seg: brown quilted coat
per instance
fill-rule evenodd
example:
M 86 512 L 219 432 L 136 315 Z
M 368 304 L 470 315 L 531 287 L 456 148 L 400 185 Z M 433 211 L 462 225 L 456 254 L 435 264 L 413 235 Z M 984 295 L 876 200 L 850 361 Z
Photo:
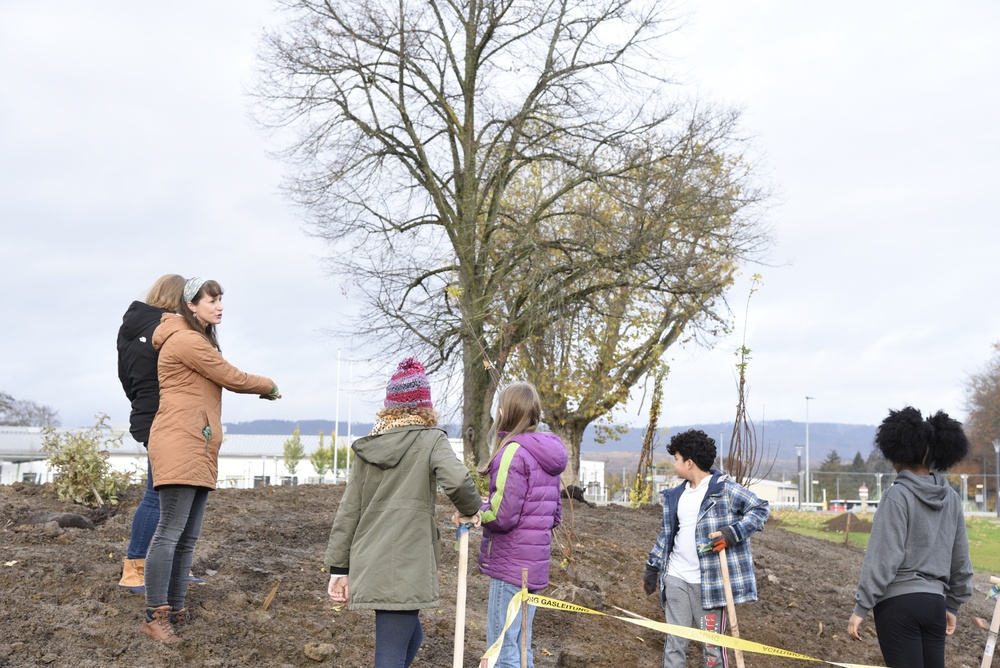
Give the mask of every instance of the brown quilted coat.
M 181 316 L 168 312 L 162 316 L 160 324 L 153 333 L 153 346 L 159 350 L 158 373 L 160 388 L 160 403 L 151 428 L 148 450 L 155 486 L 182 484 L 215 489 L 218 472 L 218 456 L 223 436 L 221 420 L 221 389 L 225 388 L 238 393 L 268 394 L 276 384 L 269 378 L 244 373 L 224 360 L 220 352 L 201 334 L 193 330 Z M 210 437 L 206 438 L 204 431 L 206 427 L 211 429 Z

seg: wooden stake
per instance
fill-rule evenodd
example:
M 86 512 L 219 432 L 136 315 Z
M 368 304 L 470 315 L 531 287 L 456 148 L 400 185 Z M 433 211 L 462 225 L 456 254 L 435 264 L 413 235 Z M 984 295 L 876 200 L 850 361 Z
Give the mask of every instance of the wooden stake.
M 459 528 L 459 547 L 458 578 L 456 602 L 456 622 L 454 647 L 453 668 L 462 668 L 464 656 L 464 644 L 466 601 L 468 553 L 469 527 L 466 525 Z
M 280 584 L 280 580 L 275 582 L 270 592 L 266 598 L 261 608 L 262 612 L 266 612 L 273 600 L 279 588 Z
M 847 513 L 845 533 L 845 545 L 849 544 L 849 539 L 851 519 L 852 513 Z
M 989 668 L 992 662 L 992 659 L 998 636 L 998 632 L 1000 632 L 1000 595 L 998 595 L 986 642 L 981 668 Z M 1000 585 L 1000 577 L 991 576 L 990 579 L 991 584 Z
M 730 619 L 731 636 L 735 638 L 740 638 L 729 572 L 725 548 L 718 551 L 721 570 L 724 582 L 724 589 L 727 608 Z M 738 668 L 745 668 L 742 650 L 734 649 L 734 654 Z M 724 647 L 722 651 L 726 651 Z
M 527 656 L 528 644 L 529 640 L 527 636 L 527 621 L 528 605 L 526 600 L 522 598 L 521 613 L 521 668 L 527 668 L 528 663 Z M 522 589 L 523 593 L 527 594 L 528 576 L 528 568 L 522 568 Z

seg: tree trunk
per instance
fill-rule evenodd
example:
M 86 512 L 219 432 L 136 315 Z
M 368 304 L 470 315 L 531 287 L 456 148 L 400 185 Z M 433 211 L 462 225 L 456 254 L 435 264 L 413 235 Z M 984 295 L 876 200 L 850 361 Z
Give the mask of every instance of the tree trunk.
M 557 427 L 552 425 L 552 430 L 563 442 L 567 448 L 568 458 L 566 469 L 561 476 L 561 482 L 566 487 L 573 485 L 580 485 L 579 480 L 580 458 L 582 440 L 587 424 L 573 423 Z
M 491 408 L 496 389 L 496 385 L 483 363 L 483 356 L 476 342 L 466 339 L 463 345 L 463 451 L 466 461 L 474 463 L 476 467 L 482 466 L 489 459 L 490 449 L 488 437 L 492 422 Z

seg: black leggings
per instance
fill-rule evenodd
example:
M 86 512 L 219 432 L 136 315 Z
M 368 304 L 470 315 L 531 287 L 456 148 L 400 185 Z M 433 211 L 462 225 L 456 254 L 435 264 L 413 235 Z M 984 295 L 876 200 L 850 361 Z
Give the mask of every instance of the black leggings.
M 901 595 L 882 600 L 874 607 L 874 622 L 883 659 L 889 668 L 945 668 L 946 611 L 945 599 L 941 594 L 914 593 Z

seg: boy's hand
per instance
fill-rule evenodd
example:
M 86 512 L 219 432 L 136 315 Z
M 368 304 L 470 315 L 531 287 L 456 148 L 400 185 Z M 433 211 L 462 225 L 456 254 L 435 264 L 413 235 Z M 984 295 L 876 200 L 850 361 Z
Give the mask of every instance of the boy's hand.
M 722 526 L 719 531 L 709 534 L 709 538 L 713 539 L 712 550 L 716 552 L 729 548 L 736 544 L 736 540 L 735 535 L 731 527 L 727 526 Z
M 654 594 L 658 587 L 660 571 L 646 563 L 643 579 L 643 591 L 648 595 Z

